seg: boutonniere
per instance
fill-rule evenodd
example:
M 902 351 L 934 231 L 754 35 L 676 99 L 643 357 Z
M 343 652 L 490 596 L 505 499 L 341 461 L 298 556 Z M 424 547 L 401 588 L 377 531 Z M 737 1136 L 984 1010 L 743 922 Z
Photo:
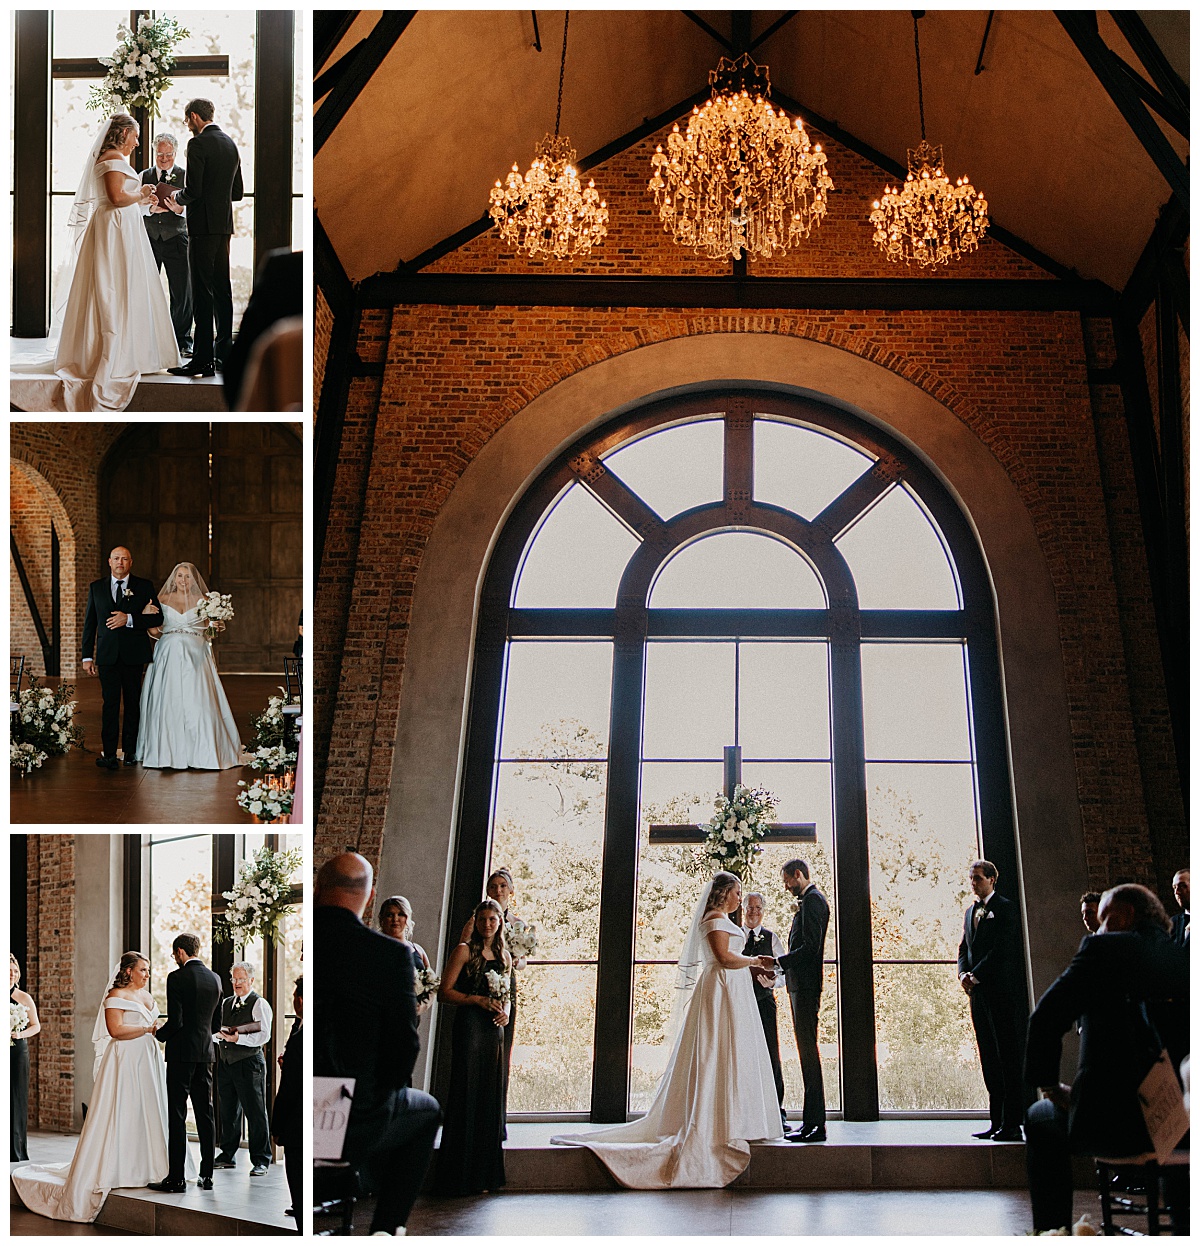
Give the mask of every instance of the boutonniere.
M 131 599 L 134 595 L 133 591 L 127 587 L 123 589 L 122 594 L 124 599 Z

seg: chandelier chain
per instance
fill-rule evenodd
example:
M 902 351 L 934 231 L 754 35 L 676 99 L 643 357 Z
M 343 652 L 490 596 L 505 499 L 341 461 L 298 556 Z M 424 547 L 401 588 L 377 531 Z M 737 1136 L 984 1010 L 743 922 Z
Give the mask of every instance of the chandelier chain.
M 923 88 L 920 51 L 918 17 L 914 10 L 913 15 L 914 39 L 916 60 L 921 136 L 924 142 L 926 138 L 926 128 L 923 98 Z M 561 97 L 561 85 L 560 87 L 560 99 Z
M 569 11 L 565 11 L 564 20 L 564 29 L 557 100 L 555 130 L 555 136 L 559 136 L 560 130 L 561 112 L 564 82 L 569 22 Z

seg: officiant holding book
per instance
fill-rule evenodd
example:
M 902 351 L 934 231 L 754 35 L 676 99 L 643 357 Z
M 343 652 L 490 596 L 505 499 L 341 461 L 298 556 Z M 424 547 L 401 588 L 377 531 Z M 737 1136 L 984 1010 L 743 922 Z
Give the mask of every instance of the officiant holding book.
M 192 301 L 188 262 L 188 232 L 184 209 L 175 202 L 174 193 L 185 187 L 185 170 L 177 164 L 177 140 L 173 134 L 164 132 L 157 136 L 155 144 L 155 165 L 141 173 L 142 184 L 155 187 L 156 202 L 149 207 L 143 219 L 158 270 L 166 269 L 170 293 L 170 312 L 180 354 L 189 357 L 192 352 Z
M 213 1036 L 218 1052 L 217 1079 L 220 1150 L 214 1162 L 214 1168 L 235 1169 L 243 1115 L 247 1123 L 252 1177 L 265 1175 L 271 1162 L 271 1147 L 265 1093 L 267 1070 L 263 1049 L 272 1035 L 272 1009 L 253 989 L 253 968 L 248 962 L 238 962 L 232 968 L 230 976 L 234 994 L 222 1000 L 219 1012 L 221 1029 Z

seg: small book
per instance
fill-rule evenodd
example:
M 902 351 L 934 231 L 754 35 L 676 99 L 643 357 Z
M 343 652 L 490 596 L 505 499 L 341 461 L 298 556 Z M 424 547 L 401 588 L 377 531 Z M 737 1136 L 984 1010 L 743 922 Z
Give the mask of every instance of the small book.
M 155 195 L 160 204 L 164 204 L 177 192 L 179 188 L 164 182 L 158 182 L 153 184 Z
M 251 1022 L 238 1026 L 222 1026 L 222 1030 L 234 1030 L 240 1034 L 256 1033 L 261 1032 L 262 1026 L 260 1022 L 256 1021 Z

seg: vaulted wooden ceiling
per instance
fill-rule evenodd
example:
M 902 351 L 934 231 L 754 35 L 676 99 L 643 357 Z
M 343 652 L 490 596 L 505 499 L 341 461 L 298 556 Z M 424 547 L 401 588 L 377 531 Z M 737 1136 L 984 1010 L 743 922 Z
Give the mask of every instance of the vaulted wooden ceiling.
M 482 216 L 492 183 L 516 161 L 527 162 L 538 139 L 553 128 L 564 13 L 525 10 L 323 13 L 334 46 L 322 48 L 318 21 L 317 151 L 313 195 L 320 220 L 349 276 L 355 281 L 409 262 Z M 994 222 L 1078 274 L 1124 288 L 1172 189 L 1162 170 L 1172 151 L 1184 170 L 1188 152 L 1185 130 L 1190 14 L 1184 9 L 1138 14 L 1183 89 L 1182 111 L 1143 89 L 1164 80 L 1153 45 L 1131 46 L 1110 14 L 1097 13 L 1096 34 L 1144 81 L 1133 89 L 1150 103 L 1158 140 L 1136 133 L 1054 11 L 1004 11 L 987 11 L 929 11 L 920 24 L 927 129 L 931 140 L 943 144 L 950 176 L 965 172 L 988 197 Z M 832 122 L 868 148 L 899 164 L 920 136 L 910 10 L 798 12 L 776 28 L 784 11 L 758 11 L 750 18 L 755 60 L 769 66 L 773 87 L 799 104 L 807 120 Z M 562 125 L 584 158 L 702 91 L 733 30 L 727 11 L 572 11 Z M 375 35 L 376 59 L 358 56 L 383 17 L 391 36 Z M 1135 80 L 1118 65 L 1127 86 Z

